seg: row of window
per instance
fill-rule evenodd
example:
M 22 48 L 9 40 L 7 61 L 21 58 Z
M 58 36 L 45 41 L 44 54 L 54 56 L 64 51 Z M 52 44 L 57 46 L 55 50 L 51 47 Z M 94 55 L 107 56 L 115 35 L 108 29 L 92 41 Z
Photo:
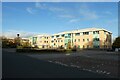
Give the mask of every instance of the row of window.
M 46 39 L 48 39 L 48 37 L 43 37 Z
M 56 40 L 56 42 L 63 42 L 63 40 Z M 53 43 L 54 41 L 55 40 L 50 41 Z
M 76 38 L 74 41 L 75 42 L 77 42 Z M 78 42 L 80 42 L 80 39 L 78 39 Z M 85 39 L 83 39 L 83 42 L 85 42 Z M 86 40 L 89 41 L 89 39 Z
M 80 39 L 74 39 L 74 42 L 80 42 Z M 93 41 L 99 41 L 99 38 L 94 38 Z M 56 42 L 63 42 L 63 40 L 56 40 Z M 89 39 L 84 40 L 86 39 L 81 40 L 84 42 L 87 41 L 89 41 Z M 44 41 L 44 43 L 48 43 L 48 41 Z M 55 40 L 50 41 L 53 43 Z
M 88 44 L 87 46 L 83 45 L 82 47 L 85 48 L 90 48 L 90 46 Z M 79 44 L 77 47 L 75 45 L 74 47 L 78 48 L 82 48 L 81 47 Z M 56 45 L 54 42 L 54 47 Z M 65 47 L 67 45 L 65 42 Z M 61 46 L 63 46 L 62 44 Z
M 48 41 L 44 41 L 44 43 L 48 43 Z M 39 42 L 42 43 L 42 41 Z
M 50 37 L 45 37 L 43 38 L 48 39 Z M 42 38 L 41 36 L 40 38 Z
M 93 31 L 93 34 L 99 34 L 99 31 Z M 89 35 L 89 32 L 83 32 L 83 35 Z M 79 33 L 75 33 L 75 36 L 79 36 L 81 34 Z M 63 37 L 66 35 L 64 34 L 61 35 Z M 56 35 L 56 37 L 59 37 L 60 35 Z M 71 34 L 68 34 L 68 36 L 71 36 Z M 54 36 L 51 37 L 54 38 Z
M 89 46 L 88 44 L 86 47 L 89 48 L 91 47 Z M 80 48 L 80 45 L 78 45 L 78 48 Z M 84 49 L 85 47 L 85 46 L 84 44 L 83 47 Z

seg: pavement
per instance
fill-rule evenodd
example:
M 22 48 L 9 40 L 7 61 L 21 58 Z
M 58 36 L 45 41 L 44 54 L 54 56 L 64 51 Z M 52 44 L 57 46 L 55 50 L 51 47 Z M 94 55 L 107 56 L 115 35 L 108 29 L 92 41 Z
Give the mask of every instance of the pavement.
M 2 78 L 108 78 L 110 77 L 102 74 L 100 74 L 96 73 L 83 70 L 81 70 L 77 68 L 67 66 L 66 68 L 66 66 L 53 63 L 43 60 L 27 56 L 24 54 L 20 54 L 13 51 L 10 52 L 5 50 L 2 50 Z

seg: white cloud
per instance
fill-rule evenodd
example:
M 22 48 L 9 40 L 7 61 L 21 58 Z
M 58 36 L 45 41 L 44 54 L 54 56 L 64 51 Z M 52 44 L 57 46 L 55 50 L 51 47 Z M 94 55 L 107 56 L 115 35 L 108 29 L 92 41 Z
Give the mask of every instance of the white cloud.
M 34 35 L 39 34 L 35 32 L 30 32 L 17 30 L 9 30 L 7 31 L 2 33 L 3 36 L 10 38 L 15 38 L 17 34 L 20 34 L 20 37 L 25 38 L 27 38 Z
M 36 2 L 35 5 L 36 8 L 42 9 L 46 9 L 47 8 L 46 4 L 40 4 L 40 2 Z
M 37 11 L 37 9 L 29 7 L 28 8 L 27 6 L 26 11 L 31 14 L 35 14 Z
M 59 7 L 49 6 L 47 4 L 43 3 L 41 4 L 40 2 L 36 2 L 35 4 L 35 8 L 42 9 L 47 9 L 47 10 L 55 12 L 56 11 L 66 11 L 64 9 Z
M 64 11 L 64 9 L 63 8 L 55 7 L 49 7 L 48 9 L 51 11 Z
M 78 19 L 72 19 L 68 21 L 72 23 L 73 22 L 77 22 L 81 20 Z
M 66 18 L 75 18 L 75 16 L 73 15 L 66 14 L 64 15 L 60 15 L 57 17 Z
M 112 12 L 108 11 L 103 12 L 108 15 L 112 15 Z
M 29 7 L 25 9 L 28 11 L 26 12 L 30 12 L 28 13 L 33 14 L 32 10 L 33 9 Z
M 98 19 L 99 17 L 96 13 L 95 11 L 90 10 L 88 6 L 86 5 L 81 5 L 80 8 L 80 15 L 83 16 L 84 20 L 89 20 Z

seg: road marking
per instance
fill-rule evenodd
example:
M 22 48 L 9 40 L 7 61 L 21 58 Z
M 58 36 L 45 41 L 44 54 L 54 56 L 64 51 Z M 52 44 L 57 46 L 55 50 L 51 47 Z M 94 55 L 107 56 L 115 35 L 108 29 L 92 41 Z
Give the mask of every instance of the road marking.
M 67 56 L 71 54 L 65 54 Z

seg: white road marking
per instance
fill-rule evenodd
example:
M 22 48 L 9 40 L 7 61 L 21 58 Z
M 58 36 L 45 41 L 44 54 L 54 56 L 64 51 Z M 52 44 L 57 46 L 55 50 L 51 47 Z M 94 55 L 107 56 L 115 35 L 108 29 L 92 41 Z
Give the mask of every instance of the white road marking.
M 67 56 L 71 54 L 65 54 Z

